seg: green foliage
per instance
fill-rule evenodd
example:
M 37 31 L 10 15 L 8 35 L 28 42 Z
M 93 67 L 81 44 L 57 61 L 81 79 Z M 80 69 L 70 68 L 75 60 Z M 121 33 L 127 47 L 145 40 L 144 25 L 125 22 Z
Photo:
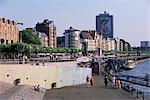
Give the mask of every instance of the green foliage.
M 19 43 L 15 43 L 13 44 L 5 44 L 7 45 L 1 44 L 0 47 L 0 56 L 8 56 L 10 58 L 16 55 L 20 55 L 19 54 L 23 55 L 27 55 L 29 52 L 29 48 L 27 44 Z
M 22 41 L 25 43 L 30 44 L 34 44 L 41 45 L 40 38 L 37 36 L 39 35 L 33 34 L 31 30 L 26 29 L 26 30 L 23 31 L 22 36 Z
M 32 54 L 45 53 L 69 53 L 73 54 L 71 53 L 77 53 L 82 51 L 79 49 L 62 48 L 56 48 L 44 47 L 40 45 L 31 44 L 21 43 L 15 43 L 13 44 L 7 44 L 3 45 L 5 44 L 0 44 L 0 57 L 9 56 L 7 57 L 11 58 L 15 56 L 16 56 L 20 55 L 19 56 L 27 55 L 28 57 Z
M 90 50 L 92 51 L 88 51 L 88 53 L 93 53 L 94 54 L 98 51 L 94 50 Z

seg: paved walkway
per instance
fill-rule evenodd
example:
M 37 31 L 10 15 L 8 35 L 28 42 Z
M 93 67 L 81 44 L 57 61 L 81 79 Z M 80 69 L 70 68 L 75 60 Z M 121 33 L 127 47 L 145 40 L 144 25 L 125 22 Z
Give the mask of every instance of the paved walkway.
M 44 95 L 46 91 L 46 89 L 42 88 L 40 88 L 40 92 L 33 90 L 33 86 L 27 85 L 17 85 L 19 86 L 14 86 L 11 88 L 10 88 L 4 92 L 5 93 L 0 94 L 0 100 L 43 100 Z
M 136 99 L 136 96 L 135 95 L 131 95 L 131 94 L 127 92 L 122 89 L 112 89 L 111 86 L 110 82 L 108 88 L 105 88 L 104 85 L 103 77 L 99 75 L 98 76 L 94 76 L 94 86 L 89 88 L 85 87 L 85 85 L 82 85 L 70 87 L 60 88 L 62 89 L 47 90 L 45 96 L 44 95 L 44 100 L 138 100 L 142 100 L 142 98 L 138 99 Z

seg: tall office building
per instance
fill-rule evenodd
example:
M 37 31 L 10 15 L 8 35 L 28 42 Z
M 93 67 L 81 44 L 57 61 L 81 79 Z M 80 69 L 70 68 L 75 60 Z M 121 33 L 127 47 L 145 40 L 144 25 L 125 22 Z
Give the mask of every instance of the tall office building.
M 96 31 L 103 34 L 104 38 L 105 37 L 113 38 L 113 16 L 108 14 L 109 13 L 104 12 L 104 14 L 100 14 L 96 16 Z
M 53 21 L 50 21 L 46 19 L 47 20 L 45 20 L 41 23 L 37 23 L 35 29 L 36 27 L 36 31 L 46 33 L 46 34 L 48 37 L 48 46 L 52 48 L 56 48 L 57 47 L 56 38 L 56 27 Z
M 17 26 L 17 23 L 14 21 L 8 20 L 10 19 L 0 18 L 0 44 L 5 44 L 19 42 L 19 30 Z

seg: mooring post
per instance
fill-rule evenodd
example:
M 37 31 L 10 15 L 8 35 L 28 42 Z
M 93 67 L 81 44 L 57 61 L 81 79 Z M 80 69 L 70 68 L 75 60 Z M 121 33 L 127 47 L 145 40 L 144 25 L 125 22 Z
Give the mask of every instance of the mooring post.
M 144 92 L 142 93 L 143 95 L 143 100 L 144 100 Z
M 131 90 L 133 96 L 133 87 L 131 87 Z
M 137 99 L 138 97 L 138 93 L 139 95 L 138 88 L 136 92 L 137 92 Z

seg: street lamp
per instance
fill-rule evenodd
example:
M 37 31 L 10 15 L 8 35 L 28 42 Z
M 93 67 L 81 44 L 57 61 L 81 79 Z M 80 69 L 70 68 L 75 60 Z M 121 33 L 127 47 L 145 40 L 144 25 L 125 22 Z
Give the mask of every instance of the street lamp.
M 44 54 L 43 65 L 44 66 L 45 61 L 44 61 L 46 57 L 46 51 L 45 53 L 46 48 L 44 46 Z
M 30 51 L 30 63 L 31 61 L 31 51 L 32 47 L 30 46 L 29 45 Z
M 39 53 L 38 55 L 39 51 L 39 47 L 37 47 L 37 52 L 38 62 L 39 64 Z

